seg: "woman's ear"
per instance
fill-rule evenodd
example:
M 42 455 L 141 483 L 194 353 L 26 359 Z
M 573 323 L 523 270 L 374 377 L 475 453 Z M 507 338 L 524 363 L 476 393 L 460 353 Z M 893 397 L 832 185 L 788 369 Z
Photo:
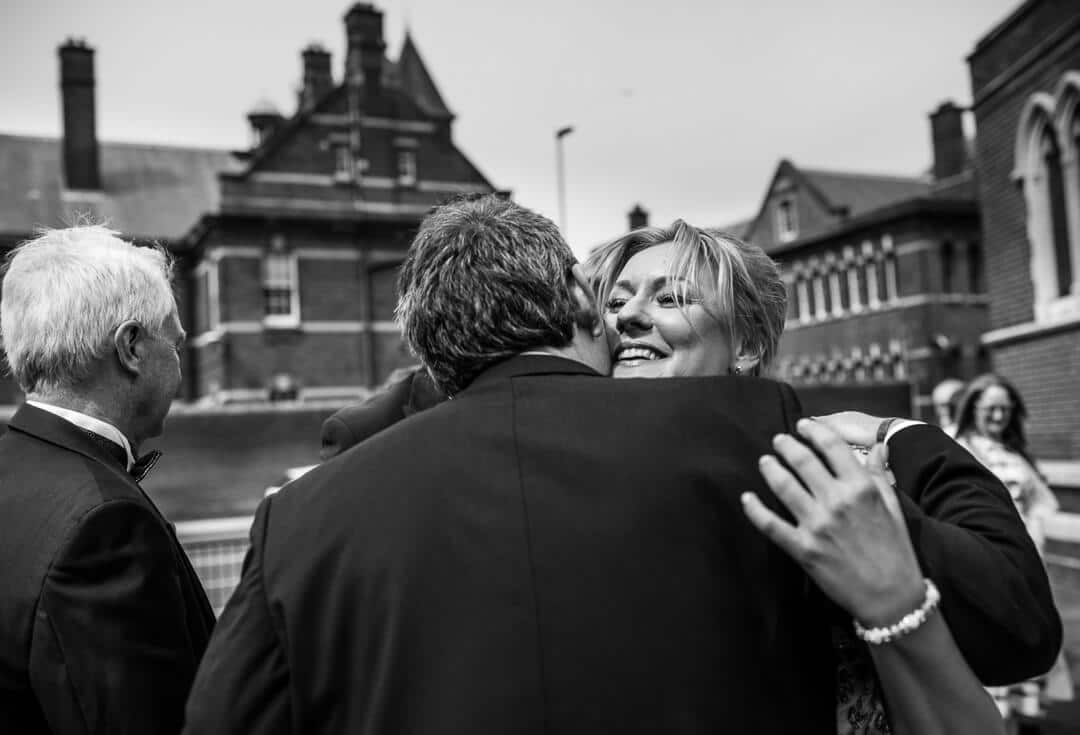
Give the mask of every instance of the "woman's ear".
M 753 374 L 755 369 L 761 361 L 761 349 L 746 345 L 740 338 L 734 351 L 735 357 L 731 372 L 744 375 Z

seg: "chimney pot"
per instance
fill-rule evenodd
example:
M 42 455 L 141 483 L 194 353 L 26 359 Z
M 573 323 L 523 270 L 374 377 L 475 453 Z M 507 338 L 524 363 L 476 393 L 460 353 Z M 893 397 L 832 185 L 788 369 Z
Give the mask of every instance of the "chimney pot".
M 629 229 L 636 230 L 648 226 L 649 222 L 649 214 L 640 204 L 636 204 L 632 210 L 628 213 Z
M 301 53 L 302 58 L 303 78 L 300 96 L 300 106 L 302 110 L 311 109 L 333 86 L 331 66 L 331 54 L 322 45 L 313 43 L 307 46 Z
M 365 89 L 365 95 L 370 98 L 380 92 L 383 60 L 386 45 L 383 39 L 383 14 L 370 3 L 355 3 L 344 16 L 347 38 L 346 79 L 354 85 L 362 82 Z
M 60 62 L 60 79 L 63 126 L 63 153 L 64 175 L 67 188 L 73 190 L 101 190 L 99 151 L 96 129 L 94 51 L 84 39 L 70 38 L 58 50 Z

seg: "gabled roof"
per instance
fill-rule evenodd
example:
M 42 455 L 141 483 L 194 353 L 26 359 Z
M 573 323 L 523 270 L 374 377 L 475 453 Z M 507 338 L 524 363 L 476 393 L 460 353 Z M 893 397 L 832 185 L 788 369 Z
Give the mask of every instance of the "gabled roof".
M 446 105 L 435 83 L 427 69 L 408 31 L 406 31 L 404 42 L 399 58 L 393 66 L 396 80 L 404 92 L 413 98 L 425 113 L 437 118 L 452 118 L 453 114 Z
M 929 195 L 931 185 L 928 180 L 915 177 L 905 177 L 859 173 L 828 171 L 804 168 L 799 170 L 807 182 L 817 190 L 833 211 L 845 211 L 848 217 L 858 216 L 866 212 L 910 198 Z
M 785 181 L 802 192 L 805 200 L 820 213 L 812 221 L 801 224 L 797 242 L 806 238 L 814 238 L 842 225 L 848 220 L 913 199 L 930 196 L 932 187 L 929 178 L 896 176 L 799 168 L 788 159 L 782 159 L 776 168 L 755 217 L 744 228 L 742 236 L 765 248 L 768 253 L 784 243 L 775 242 L 771 229 L 762 230 L 763 222 L 768 227 L 766 214 L 769 210 L 769 203 L 780 182 Z
M 59 227 L 73 224 L 82 214 L 104 222 L 127 236 L 140 239 L 179 240 L 204 214 L 217 212 L 220 199 L 217 173 L 236 169 L 235 159 L 225 150 L 128 143 L 100 143 L 100 160 L 103 189 L 99 192 L 65 192 L 60 139 L 0 134 L 0 234 L 22 236 L 31 234 L 38 226 Z

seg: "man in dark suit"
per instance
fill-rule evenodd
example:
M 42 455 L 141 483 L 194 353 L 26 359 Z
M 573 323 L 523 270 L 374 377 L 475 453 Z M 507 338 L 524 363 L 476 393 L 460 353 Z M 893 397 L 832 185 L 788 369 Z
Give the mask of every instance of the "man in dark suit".
M 0 596 L 0 728 L 12 733 L 176 733 L 181 727 L 185 699 L 213 625 L 213 612 L 172 528 L 137 484 L 158 456 L 135 459 L 141 441 L 158 434 L 180 381 L 180 352 L 185 338 L 170 286 L 170 264 L 164 251 L 133 246 L 101 226 L 49 231 L 18 248 L 9 261 L 0 310 L 4 343 L 10 367 L 28 397 L 0 439 L 0 566 L 5 581 Z
M 259 506 L 241 583 L 227 606 L 192 690 L 187 733 L 336 732 L 835 732 L 834 662 L 822 600 L 788 558 L 747 523 L 738 498 L 747 489 L 778 509 L 756 469 L 774 434 L 793 431 L 798 405 L 787 386 L 751 377 L 607 381 L 610 356 L 588 284 L 552 223 L 515 205 L 494 198 L 440 208 L 424 222 L 402 270 L 399 312 L 410 344 L 452 400 L 398 422 L 305 476 Z M 1005 606 L 1039 614 L 1048 589 L 1036 555 L 1020 546 L 1011 561 L 1037 568 L 1033 587 Z M 1028 642 L 1036 649 L 1054 635 L 1034 614 L 1038 631 Z M 937 484 L 984 473 L 971 463 Z
M 425 327 L 441 329 L 455 355 L 432 372 L 453 399 L 400 421 L 302 477 L 262 504 L 253 523 L 252 545 L 238 589 L 224 611 L 193 688 L 185 733 L 770 732 L 834 733 L 833 669 L 824 605 L 798 567 L 745 520 L 737 495 L 747 488 L 771 497 L 754 464 L 774 433 L 791 429 L 795 396 L 770 381 L 611 381 L 609 350 L 589 286 L 553 223 L 495 197 L 463 207 L 489 208 L 493 230 L 476 240 L 490 243 L 492 251 L 442 266 L 447 298 L 478 298 L 486 310 L 506 306 L 497 321 L 450 303 L 426 302 L 447 317 Z M 434 241 L 457 210 L 450 206 L 428 217 L 403 269 L 439 267 L 427 258 L 444 249 Z M 406 286 L 400 309 L 406 310 L 425 297 Z

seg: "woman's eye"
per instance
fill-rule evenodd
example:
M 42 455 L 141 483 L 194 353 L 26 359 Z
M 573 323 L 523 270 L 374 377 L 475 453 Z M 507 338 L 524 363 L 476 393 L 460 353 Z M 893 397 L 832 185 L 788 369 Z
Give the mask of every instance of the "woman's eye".
M 690 294 L 681 294 L 677 292 L 661 292 L 656 298 L 658 304 L 664 307 L 683 307 L 689 304 L 695 303 L 696 299 Z
M 606 303 L 606 309 L 611 312 L 616 312 L 620 310 L 626 302 L 626 298 L 616 297 L 610 297 Z

